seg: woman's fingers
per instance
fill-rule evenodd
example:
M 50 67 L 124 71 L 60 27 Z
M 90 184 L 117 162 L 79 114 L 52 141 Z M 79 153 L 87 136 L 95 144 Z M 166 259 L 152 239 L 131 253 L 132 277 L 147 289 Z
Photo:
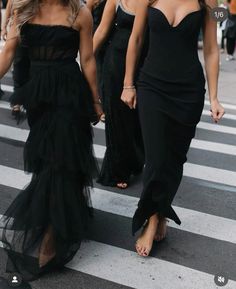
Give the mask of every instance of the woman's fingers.
M 213 111 L 212 109 L 211 114 L 212 119 L 213 117 L 214 122 L 218 122 L 217 111 Z
M 225 111 L 223 110 L 218 110 L 220 111 L 216 110 L 211 110 L 211 115 L 214 121 L 216 122 L 220 121 L 225 113 Z
M 136 109 L 137 101 L 136 95 L 133 102 L 133 109 Z
M 223 111 L 219 111 L 218 116 L 219 121 L 221 118 L 222 120 L 222 118 L 225 113 L 224 109 Z
M 123 90 L 123 92 L 121 96 L 121 100 L 128 106 L 129 106 L 130 109 L 134 109 L 136 106 L 136 91 L 134 90 Z

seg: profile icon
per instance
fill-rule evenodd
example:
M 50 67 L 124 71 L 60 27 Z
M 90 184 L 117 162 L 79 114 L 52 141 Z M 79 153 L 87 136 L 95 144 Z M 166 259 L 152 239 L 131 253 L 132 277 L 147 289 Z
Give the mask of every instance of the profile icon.
M 12 283 L 19 283 L 17 276 L 13 276 L 12 281 Z
M 8 284 L 12 287 L 19 287 L 20 289 L 20 284 L 21 286 L 23 280 L 22 279 L 21 275 L 17 273 L 13 273 L 9 275 L 8 278 Z

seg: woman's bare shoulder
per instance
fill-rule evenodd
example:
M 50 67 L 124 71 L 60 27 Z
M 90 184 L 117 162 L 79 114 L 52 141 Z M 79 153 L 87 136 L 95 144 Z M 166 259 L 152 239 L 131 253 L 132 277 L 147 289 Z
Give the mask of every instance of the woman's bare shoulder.
M 83 27 L 89 25 L 91 25 L 92 21 L 92 15 L 90 9 L 84 4 L 82 4 L 80 8 L 76 18 L 74 22 L 74 27 L 79 30 Z

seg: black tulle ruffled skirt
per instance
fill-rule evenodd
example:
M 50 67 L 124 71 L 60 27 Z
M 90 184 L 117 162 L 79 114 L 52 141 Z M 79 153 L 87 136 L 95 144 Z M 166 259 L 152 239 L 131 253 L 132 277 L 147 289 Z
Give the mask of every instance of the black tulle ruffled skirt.
M 30 132 L 24 148 L 24 161 L 25 171 L 32 174 L 32 180 L 17 196 L 0 220 L 0 239 L 8 256 L 7 272 L 19 272 L 25 280 L 32 280 L 38 277 L 43 273 L 62 267 L 71 260 L 79 248 L 81 242 L 85 236 L 89 218 L 92 214 L 92 208 L 89 193 L 93 178 L 97 176 L 97 165 L 93 153 L 91 119 L 93 114 L 92 101 L 88 86 L 81 73 L 78 64 L 73 61 L 63 61 L 59 62 L 31 62 L 31 79 L 11 97 L 12 104 L 22 104 L 25 108 L 30 128 Z

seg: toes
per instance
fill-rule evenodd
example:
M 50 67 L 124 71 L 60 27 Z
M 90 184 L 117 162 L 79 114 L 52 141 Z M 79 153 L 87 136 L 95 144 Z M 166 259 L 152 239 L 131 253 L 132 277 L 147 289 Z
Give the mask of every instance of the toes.
M 144 257 L 145 257 L 149 256 L 150 250 L 149 250 L 146 248 L 145 248 L 142 253 Z
M 128 186 L 128 184 L 126 183 L 117 183 L 117 187 L 122 189 L 126 189 Z
M 138 254 L 140 255 L 141 253 L 141 247 L 137 241 L 135 247 Z

